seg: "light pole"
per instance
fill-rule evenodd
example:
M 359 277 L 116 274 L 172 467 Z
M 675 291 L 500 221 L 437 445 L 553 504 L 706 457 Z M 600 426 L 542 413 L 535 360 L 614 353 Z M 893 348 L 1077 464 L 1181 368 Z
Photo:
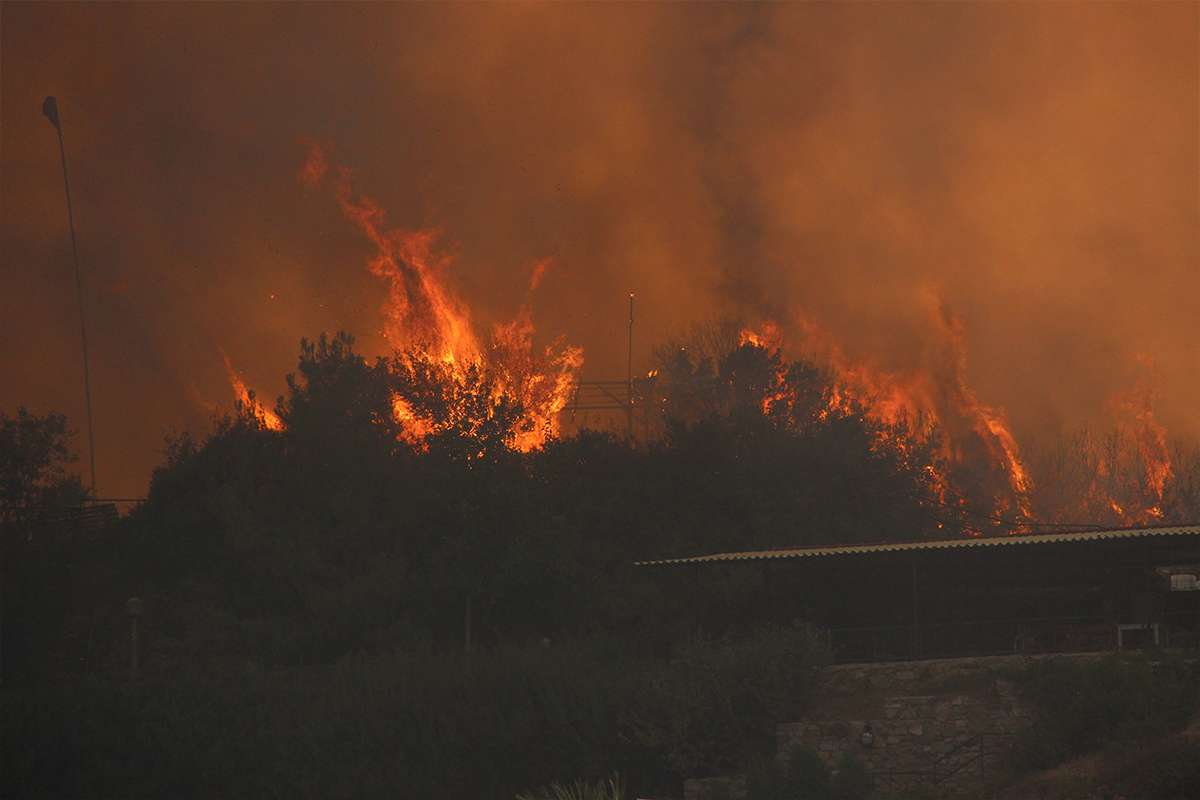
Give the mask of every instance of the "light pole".
M 629 292 L 629 301 L 628 340 L 627 367 L 627 421 L 629 442 L 632 446 L 634 440 L 634 393 L 632 373 L 632 357 L 634 314 L 634 292 Z
M 135 680 L 139 677 L 140 667 L 140 649 L 139 620 L 143 612 L 143 601 L 137 597 L 132 597 L 127 600 L 126 611 L 130 621 L 130 661 L 129 672 L 131 680 Z
M 43 113 L 56 129 L 58 136 L 66 197 L 73 256 L 75 280 L 80 319 L 83 359 L 83 366 L 90 467 L 90 493 L 94 498 L 96 494 L 96 475 L 93 424 L 90 390 L 90 376 L 88 347 L 81 279 L 71 197 L 61 122 L 55 97 L 47 96 L 44 101 L 42 109 Z

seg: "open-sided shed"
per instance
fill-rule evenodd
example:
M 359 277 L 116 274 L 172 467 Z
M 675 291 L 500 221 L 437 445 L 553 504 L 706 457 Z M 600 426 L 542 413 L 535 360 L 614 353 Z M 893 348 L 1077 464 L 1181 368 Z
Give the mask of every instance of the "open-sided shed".
M 707 584 L 716 569 L 728 577 L 742 571 L 758 572 L 764 615 L 774 619 L 805 619 L 828 631 L 837 657 L 843 661 L 1022 652 L 1049 652 L 1115 649 L 1152 644 L 1193 646 L 1200 641 L 1200 527 L 1193 525 L 856 545 L 823 546 L 725 553 L 637 562 L 642 567 L 690 572 L 696 587 Z

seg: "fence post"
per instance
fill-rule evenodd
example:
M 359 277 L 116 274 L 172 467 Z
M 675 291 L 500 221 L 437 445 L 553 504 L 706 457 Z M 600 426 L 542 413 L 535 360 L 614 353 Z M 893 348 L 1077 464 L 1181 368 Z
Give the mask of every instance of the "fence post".
M 979 753 L 980 781 L 981 786 L 986 792 L 986 734 L 980 734 L 979 743 Z
M 137 597 L 130 597 L 126 604 L 126 612 L 130 620 L 130 679 L 135 680 L 139 677 L 140 657 L 139 619 L 143 611 L 143 604 L 141 599 Z
M 466 596 L 464 615 L 464 652 L 469 659 L 472 649 L 472 607 L 473 595 L 469 592 Z
M 918 574 L 916 557 L 914 556 L 911 561 L 912 597 L 912 630 L 909 657 L 914 659 L 920 656 L 922 648 L 921 642 L 918 585 Z

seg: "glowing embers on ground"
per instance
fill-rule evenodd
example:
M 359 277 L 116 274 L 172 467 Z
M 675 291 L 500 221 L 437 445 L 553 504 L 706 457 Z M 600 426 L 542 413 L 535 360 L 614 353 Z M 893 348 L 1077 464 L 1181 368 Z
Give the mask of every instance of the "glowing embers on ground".
M 331 167 L 326 153 L 313 145 L 299 176 L 309 188 L 330 184 L 343 215 L 374 245 L 375 251 L 367 263 L 369 271 L 384 283 L 382 335 L 388 345 L 390 362 L 401 386 L 418 379 L 433 381 L 439 390 L 435 399 L 424 392 L 396 392 L 392 409 L 406 439 L 419 446 L 429 436 L 452 428 L 469 435 L 480 435 L 504 418 L 508 446 L 524 451 L 536 448 L 559 432 L 559 415 L 572 395 L 583 360 L 582 349 L 565 344 L 561 337 L 545 348 L 535 348 L 531 306 L 532 297 L 551 264 L 548 260 L 533 265 L 524 301 L 512 321 L 494 325 L 488 338 L 478 335 L 468 307 L 447 278 L 453 259 L 439 246 L 440 234 L 437 230 L 401 230 L 387 227 L 385 210 L 372 198 L 353 193 L 348 169 Z M 229 376 L 239 397 L 245 393 L 244 385 L 232 370 Z

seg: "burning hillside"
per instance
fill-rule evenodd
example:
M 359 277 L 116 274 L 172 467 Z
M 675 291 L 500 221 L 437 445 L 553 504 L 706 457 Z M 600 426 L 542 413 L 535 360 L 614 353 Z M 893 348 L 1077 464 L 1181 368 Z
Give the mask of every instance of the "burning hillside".
M 1121 432 L 1116 440 L 1082 436 L 1072 442 L 1074 475 L 1040 457 L 1041 481 L 1029 467 L 1004 411 L 982 401 L 968 380 L 964 323 L 941 299 L 931 295 L 927 316 L 929 336 L 917 368 L 899 369 L 848 355 L 836 337 L 811 319 L 795 319 L 786 329 L 771 321 L 741 331 L 738 343 L 808 361 L 827 371 L 828 387 L 821 416 L 861 414 L 877 425 L 880 445 L 911 456 L 920 448 L 926 460 L 919 464 L 937 501 L 1018 533 L 1048 522 L 1102 522 L 1108 524 L 1148 524 L 1159 519 L 1172 468 L 1165 429 L 1155 416 L 1151 376 L 1110 401 L 1110 411 Z M 450 429 L 481 438 L 504 417 L 505 445 L 526 452 L 558 435 L 583 362 L 582 350 L 558 340 L 540 350 L 536 345 L 531 302 L 552 262 L 536 262 L 529 274 L 525 296 L 515 316 L 481 336 L 469 306 L 455 289 L 450 274 L 454 263 L 436 230 L 403 230 L 388 227 L 384 210 L 374 199 L 354 193 L 349 169 L 331 166 L 324 151 L 312 146 L 299 177 L 308 188 L 330 187 L 342 213 L 375 248 L 366 269 L 382 283 L 382 335 L 393 374 L 399 376 L 391 410 L 407 441 L 421 448 L 427 437 Z M 267 430 L 282 430 L 285 421 L 257 400 L 223 353 L 233 394 Z M 765 391 L 760 404 L 765 415 L 796 403 L 783 371 Z M 435 398 L 421 386 L 439 387 Z
M 936 345 L 927 355 L 925 368 L 902 371 L 885 369 L 869 361 L 850 359 L 829 332 L 807 319 L 797 322 L 795 340 L 787 341 L 776 324 L 769 321 L 742 332 L 741 342 L 770 350 L 785 350 L 827 368 L 830 378 L 827 414 L 861 414 L 878 423 L 881 445 L 904 449 L 909 441 L 933 446 L 937 463 L 925 465 L 938 500 L 976 509 L 1015 532 L 1029 531 L 1042 523 L 1129 525 L 1153 524 L 1163 518 L 1163 498 L 1173 471 L 1166 428 L 1155 418 L 1152 379 L 1147 376 L 1138 386 L 1110 398 L 1110 414 L 1115 426 L 1113 434 L 1099 438 L 1083 432 L 1051 454 L 1039 450 L 1044 486 L 1035 479 L 1003 411 L 983 403 L 969 383 L 963 321 L 940 302 L 930 317 Z M 781 375 L 779 389 L 764 401 L 764 412 L 770 403 L 787 399 Z M 1069 480 L 1060 474 L 1069 463 L 1076 473 Z
M 266 429 L 276 431 L 282 430 L 284 426 L 282 421 L 277 414 L 264 406 L 246 383 L 243 377 L 233 366 L 228 356 L 222 353 L 226 373 L 236 401 Z
M 445 393 L 434 404 L 397 390 L 393 398 L 393 412 L 409 440 L 418 446 L 426 437 L 453 426 L 471 435 L 503 408 L 516 409 L 519 418 L 512 427 L 511 446 L 523 452 L 537 447 L 559 432 L 559 414 L 568 402 L 584 359 L 581 349 L 558 340 L 539 350 L 535 345 L 531 300 L 551 263 L 547 259 L 532 266 L 525 299 L 512 320 L 494 325 L 488 337 L 479 335 L 469 309 L 447 279 L 454 259 L 440 247 L 441 233 L 435 230 L 402 230 L 387 227 L 385 210 L 372 198 L 354 193 L 348 168 L 330 168 L 326 152 L 313 145 L 300 172 L 300 179 L 309 188 L 331 185 L 342 212 L 376 248 L 366 267 L 386 287 L 381 306 L 384 336 L 392 352 L 380 354 L 393 359 L 397 372 L 434 377 Z M 249 398 L 244 382 L 225 360 L 235 395 L 249 406 L 268 428 L 279 429 L 283 422 Z M 471 397 L 483 390 L 487 398 Z
M 1159 520 L 1173 468 L 1165 429 L 1155 416 L 1151 376 L 1109 400 L 1110 416 L 1117 422 L 1117 439 L 1082 436 L 1071 442 L 1073 473 L 1039 451 L 1038 468 L 1032 470 L 1004 411 L 982 401 L 968 379 L 965 324 L 938 295 L 928 295 L 925 340 L 916 366 L 897 368 L 868 357 L 851 357 L 831 331 L 809 318 L 792 319 L 785 327 L 770 321 L 741 331 L 740 343 L 806 360 L 827 371 L 829 383 L 823 415 L 862 415 L 877 425 L 880 445 L 911 455 L 919 446 L 928 461 L 920 464 L 937 501 L 1018 533 L 1045 523 L 1149 524 Z M 536 346 L 531 302 L 552 261 L 539 261 L 530 269 L 524 299 L 514 317 L 482 334 L 468 303 L 456 290 L 451 275 L 453 260 L 439 231 L 389 228 L 384 210 L 373 198 L 354 193 L 351 170 L 331 164 L 324 150 L 312 145 L 299 175 L 305 187 L 330 189 L 342 214 L 374 247 L 366 269 L 382 283 L 381 332 L 393 373 L 399 377 L 391 408 L 406 440 L 420 448 L 428 437 L 450 429 L 481 438 L 504 417 L 505 445 L 525 452 L 537 448 L 562 431 L 562 416 L 577 385 L 584 352 L 560 339 L 541 349 Z M 281 430 L 285 421 L 256 400 L 226 356 L 225 365 L 235 395 L 266 429 Z M 796 401 L 782 372 L 761 399 L 763 414 Z M 437 398 L 419 388 L 424 385 L 440 386 Z

